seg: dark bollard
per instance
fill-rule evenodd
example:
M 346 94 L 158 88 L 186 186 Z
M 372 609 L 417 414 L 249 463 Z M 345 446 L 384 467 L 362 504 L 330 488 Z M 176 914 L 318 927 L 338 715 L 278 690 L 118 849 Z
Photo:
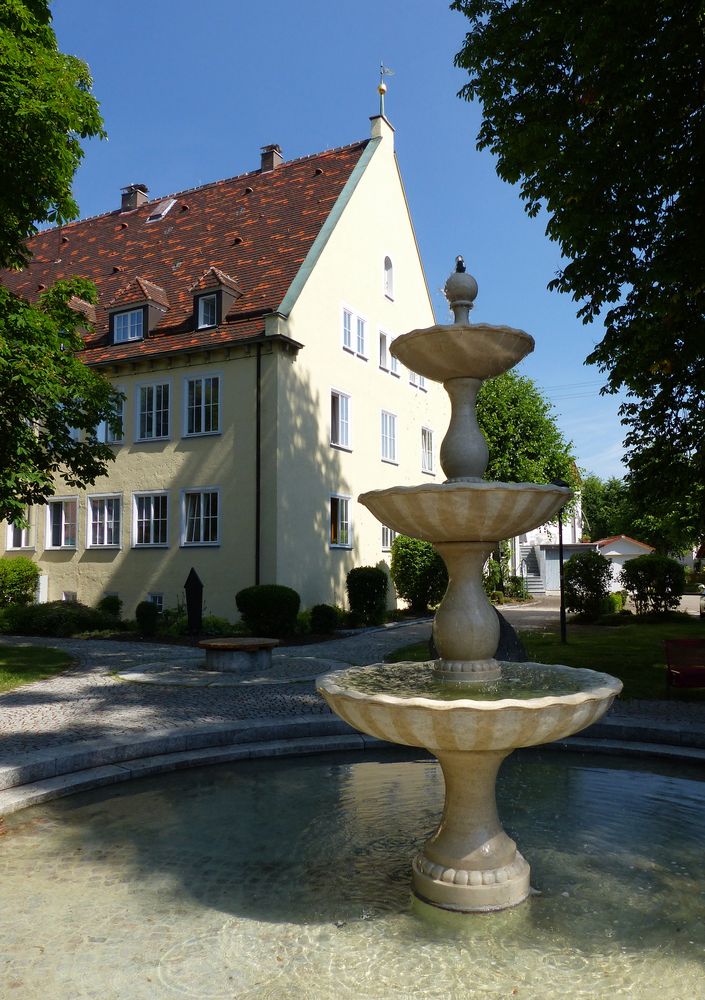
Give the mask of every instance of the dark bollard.
M 194 568 L 191 568 L 184 586 L 186 601 L 188 634 L 199 635 L 202 627 L 203 605 L 203 584 Z

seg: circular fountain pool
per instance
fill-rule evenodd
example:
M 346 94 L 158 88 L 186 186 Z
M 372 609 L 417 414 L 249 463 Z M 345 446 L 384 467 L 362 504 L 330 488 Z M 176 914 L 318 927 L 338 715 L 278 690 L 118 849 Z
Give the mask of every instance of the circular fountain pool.
M 705 840 L 705 781 L 696 767 L 539 751 L 522 751 L 505 761 L 498 786 L 499 810 L 511 818 L 511 832 L 532 855 L 532 883 L 540 891 L 519 908 L 457 920 L 441 911 L 417 913 L 411 908 L 408 862 L 437 821 L 443 798 L 441 772 L 434 760 L 390 755 L 377 760 L 348 756 L 248 762 L 170 775 L 57 801 L 7 817 L 0 843 L 0 980 L 9 998 L 161 1000 L 172 997 L 285 1000 L 527 998 L 630 996 L 642 1000 L 701 996 L 705 961 L 705 883 L 702 877 L 702 845 Z

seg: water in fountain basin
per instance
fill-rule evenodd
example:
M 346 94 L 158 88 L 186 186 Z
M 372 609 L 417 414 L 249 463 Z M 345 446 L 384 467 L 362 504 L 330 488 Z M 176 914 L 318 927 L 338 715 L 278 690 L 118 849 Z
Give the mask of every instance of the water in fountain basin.
M 436 669 L 437 661 L 401 662 L 393 664 L 379 664 L 369 667 L 354 667 L 335 673 L 335 679 L 340 687 L 353 692 L 370 695 L 382 694 L 404 699 L 419 698 L 440 701 L 471 701 L 492 702 L 508 700 L 527 700 L 576 694 L 598 686 L 598 681 L 603 675 L 565 667 L 553 667 L 532 663 L 501 662 L 501 678 L 493 682 L 467 685 L 449 684 L 439 678 Z

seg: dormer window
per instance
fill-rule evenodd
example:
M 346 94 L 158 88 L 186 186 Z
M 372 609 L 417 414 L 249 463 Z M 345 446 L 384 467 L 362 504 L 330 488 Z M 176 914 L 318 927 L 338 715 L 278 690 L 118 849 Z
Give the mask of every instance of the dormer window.
M 197 301 L 197 328 L 200 329 L 217 326 L 217 312 L 218 298 L 217 293 L 213 293 L 200 296 Z
M 113 322 L 113 343 L 120 343 L 143 339 L 144 333 L 144 308 L 139 308 L 119 313 L 113 314 L 112 318 Z

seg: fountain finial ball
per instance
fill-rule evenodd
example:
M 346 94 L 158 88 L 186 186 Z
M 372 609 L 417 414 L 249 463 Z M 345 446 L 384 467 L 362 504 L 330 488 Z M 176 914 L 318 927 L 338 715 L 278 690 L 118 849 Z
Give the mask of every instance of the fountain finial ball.
M 468 315 L 478 292 L 478 286 L 474 277 L 465 271 L 465 263 L 462 256 L 457 256 L 456 261 L 456 270 L 449 276 L 444 288 L 444 292 L 454 315 L 456 324 L 467 324 L 469 320 Z

